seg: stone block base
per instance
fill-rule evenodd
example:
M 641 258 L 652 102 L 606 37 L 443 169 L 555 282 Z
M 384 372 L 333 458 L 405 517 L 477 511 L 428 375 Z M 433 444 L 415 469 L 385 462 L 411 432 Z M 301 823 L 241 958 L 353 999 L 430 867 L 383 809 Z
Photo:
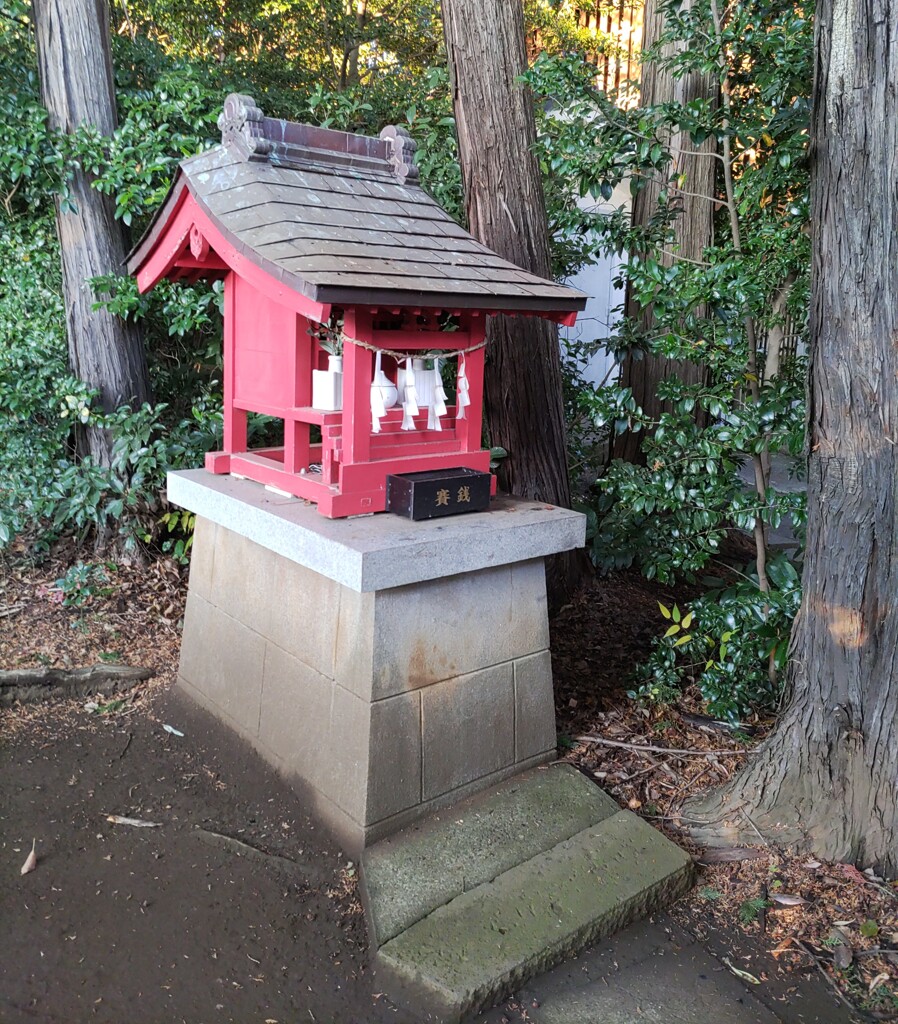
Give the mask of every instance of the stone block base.
M 197 701 L 228 723 L 312 800 L 349 852 L 354 853 L 416 819 L 553 757 L 556 743 L 543 560 L 537 557 L 376 589 L 357 589 L 247 538 L 242 532 L 198 514 L 178 684 Z M 394 557 L 400 562 L 421 557 L 420 546 L 397 543 Z M 331 523 L 351 538 L 362 522 L 369 532 L 377 519 Z

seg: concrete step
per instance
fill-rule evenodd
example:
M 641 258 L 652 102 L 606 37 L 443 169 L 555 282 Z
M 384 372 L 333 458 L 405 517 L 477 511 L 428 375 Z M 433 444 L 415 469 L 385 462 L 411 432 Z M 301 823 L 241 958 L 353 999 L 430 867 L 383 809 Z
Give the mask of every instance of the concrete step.
M 457 896 L 476 887 L 620 811 L 616 802 L 570 765 L 557 765 L 526 772 L 370 847 L 362 858 L 363 893 L 372 945 L 382 945 Z
M 416 1004 L 434 1020 L 456 1022 L 489 1006 L 520 988 L 527 980 L 594 942 L 678 897 L 692 883 L 692 859 L 631 812 L 616 810 L 609 815 L 603 794 L 593 807 L 598 819 L 566 838 L 525 844 L 524 854 L 514 857 L 508 848 L 517 849 L 522 834 L 510 828 L 501 857 L 493 847 L 489 850 L 492 867 L 480 869 L 480 877 L 512 859 L 518 861 L 488 879 L 471 884 L 381 944 L 375 956 L 381 981 L 391 995 Z M 436 834 L 462 852 L 471 816 L 479 823 L 472 837 L 476 844 L 467 867 L 475 871 L 479 861 L 475 837 L 483 835 L 485 816 L 462 814 L 455 821 L 448 815 L 416 839 L 420 843 Z M 540 798 L 551 808 L 551 791 L 557 787 L 582 814 L 583 805 L 571 797 L 581 785 L 594 789 L 587 779 L 575 780 L 568 769 L 548 772 Z M 445 865 L 423 855 L 412 862 L 441 877 Z M 501 819 L 501 798 L 496 795 L 491 817 Z M 518 794 L 515 806 L 527 805 L 527 798 Z M 414 871 L 405 871 L 405 884 L 413 880 Z M 561 832 L 556 814 L 552 828 Z

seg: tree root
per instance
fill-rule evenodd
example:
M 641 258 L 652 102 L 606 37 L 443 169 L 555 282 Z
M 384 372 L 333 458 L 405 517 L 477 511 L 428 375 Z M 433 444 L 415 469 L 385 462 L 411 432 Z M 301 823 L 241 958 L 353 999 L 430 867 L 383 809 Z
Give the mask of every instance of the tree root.
M 775 852 L 781 852 L 783 847 L 804 842 L 807 837 L 803 829 L 771 820 L 743 797 L 734 784 L 740 781 L 738 775 L 733 783 L 686 800 L 681 809 L 682 826 L 696 843 L 707 848 L 732 847 L 765 845 Z
M 317 887 L 333 881 L 333 875 L 322 865 L 310 858 L 295 860 L 272 854 L 231 836 L 196 826 L 190 834 L 207 845 L 230 852 L 236 855 L 268 865 L 286 875 L 299 885 Z

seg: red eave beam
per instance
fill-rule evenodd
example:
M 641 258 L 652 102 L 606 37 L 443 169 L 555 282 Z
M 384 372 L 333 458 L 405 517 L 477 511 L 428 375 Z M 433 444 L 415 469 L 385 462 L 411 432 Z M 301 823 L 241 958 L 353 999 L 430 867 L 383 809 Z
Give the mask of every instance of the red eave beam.
M 504 315 L 510 317 L 538 317 L 551 320 L 563 326 L 573 326 L 576 322 L 579 311 L 546 311 L 497 309 L 493 310 L 473 309 L 460 310 L 448 307 L 408 307 L 408 310 L 414 314 L 425 312 L 436 315 L 446 313 L 456 316 L 462 314 L 473 319 L 483 316 L 489 316 Z M 380 311 L 380 307 L 366 307 L 369 314 L 375 315 Z M 395 314 L 402 311 L 391 308 L 390 312 Z

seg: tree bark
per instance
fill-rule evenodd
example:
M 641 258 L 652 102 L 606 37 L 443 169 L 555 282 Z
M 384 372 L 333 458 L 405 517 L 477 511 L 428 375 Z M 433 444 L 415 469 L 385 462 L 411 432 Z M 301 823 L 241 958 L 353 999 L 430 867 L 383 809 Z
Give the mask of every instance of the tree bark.
M 712 243 L 714 204 L 701 196 L 713 197 L 715 193 L 715 143 L 712 138 L 696 149 L 685 132 L 671 138 L 669 145 L 674 158 L 673 173 L 686 177 L 681 192 L 661 181 L 651 180 L 633 199 L 632 224 L 646 226 L 657 211 L 660 193 L 664 187 L 679 211 L 674 224 L 674 243 L 671 251 L 688 260 L 700 260 L 705 247 Z M 707 377 L 707 368 L 700 362 L 670 360 L 644 352 L 640 358 L 628 354 L 621 366 L 621 384 L 632 389 L 637 404 L 654 420 L 670 408 L 657 398 L 658 383 L 675 376 L 687 384 L 703 383 Z M 718 87 L 712 76 L 693 71 L 676 79 L 655 61 L 645 61 L 641 67 L 640 102 L 643 107 L 668 102 L 683 104 L 695 99 L 716 100 Z M 658 42 L 664 30 L 664 17 L 659 0 L 647 0 L 644 10 L 643 53 Z M 627 431 L 614 439 L 611 456 L 635 463 L 645 461 L 641 449 L 643 433 Z M 652 332 L 653 316 L 651 307 L 641 307 L 628 287 L 625 302 L 626 317 L 637 321 L 643 332 Z M 696 406 L 696 420 L 706 420 L 706 415 Z M 663 261 L 669 265 L 677 257 L 668 255 Z M 681 8 L 689 9 L 691 0 L 685 0 Z M 671 47 L 666 47 L 665 56 L 671 56 Z M 702 308 L 696 314 L 703 317 Z
M 44 700 L 53 697 L 81 697 L 93 694 L 107 694 L 134 687 L 139 682 L 152 678 L 155 673 L 152 668 L 118 665 L 95 665 L 90 667 L 74 669 L 42 668 L 0 671 L 0 706 Z
M 552 277 L 547 217 L 538 164 L 533 149 L 536 134 L 531 92 L 516 79 L 527 69 L 522 0 L 442 0 L 443 23 L 450 69 L 469 231 L 501 256 L 542 277 Z M 558 331 L 555 324 L 542 319 L 498 317 L 489 319 L 484 404 L 484 413 L 492 444 L 506 448 L 509 457 L 501 462 L 498 480 L 504 491 L 570 508 L 571 499 L 567 463 Z M 554 558 L 547 568 L 551 605 L 558 606 L 577 584 L 584 568 L 577 555 Z
M 790 273 L 774 293 L 770 309 L 776 321 L 767 329 L 763 371 L 763 383 L 768 384 L 780 375 L 783 361 L 783 349 L 786 338 L 787 311 L 790 295 L 796 280 L 796 273 Z
M 137 328 L 108 312 L 92 310 L 93 296 L 89 278 L 121 272 L 127 250 L 125 226 L 114 218 L 114 201 L 91 187 L 91 175 L 76 168 L 70 182 L 69 210 L 56 199 L 56 224 L 60 244 L 70 366 L 75 375 L 99 392 L 102 411 L 109 412 L 122 404 L 149 401 L 150 389 L 141 337 Z M 42 99 L 48 111 L 50 126 L 68 133 L 83 125 L 91 125 L 104 135 L 111 135 L 116 127 L 116 109 L 109 43 L 109 15 L 105 0 L 33 0 Z M 110 431 L 88 426 L 86 433 L 87 449 L 95 462 L 110 465 L 112 445 Z
M 898 39 L 892 30 L 896 13 L 892 0 L 877 0 L 872 10 L 860 0 L 818 0 L 816 22 L 817 44 L 811 144 L 813 253 L 812 272 L 810 423 L 807 548 L 802 605 L 792 633 L 791 701 L 776 730 L 749 768 L 725 790 L 688 804 L 685 813 L 710 824 L 695 830 L 698 837 L 732 836 L 746 814 L 770 839 L 793 842 L 823 859 L 872 865 L 888 876 L 898 875 L 898 747 L 894 732 L 898 717 L 898 541 L 896 514 L 898 418 L 895 383 L 898 372 L 898 264 L 894 253 L 898 231 L 898 127 L 894 99 L 898 83 Z

